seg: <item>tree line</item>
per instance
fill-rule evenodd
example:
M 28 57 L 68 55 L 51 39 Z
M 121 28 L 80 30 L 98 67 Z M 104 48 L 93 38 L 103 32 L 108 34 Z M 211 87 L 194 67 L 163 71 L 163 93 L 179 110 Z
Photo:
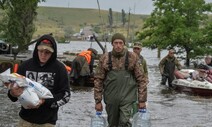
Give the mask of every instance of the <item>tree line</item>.
M 166 49 L 175 47 L 174 48 L 178 49 L 178 53 L 186 52 L 186 66 L 190 66 L 190 59 L 194 59 L 199 56 L 212 55 L 212 18 L 211 20 L 212 14 L 212 3 L 207 3 L 203 0 L 154 0 L 154 6 L 155 8 L 151 14 L 151 16 L 146 20 L 144 25 L 141 31 L 137 32 L 137 39 L 141 41 L 143 45 L 151 48 L 158 48 L 158 50 Z

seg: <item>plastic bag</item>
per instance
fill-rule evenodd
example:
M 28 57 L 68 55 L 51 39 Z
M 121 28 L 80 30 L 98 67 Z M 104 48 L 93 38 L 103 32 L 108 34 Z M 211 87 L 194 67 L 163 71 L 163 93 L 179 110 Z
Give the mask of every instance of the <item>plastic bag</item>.
M 39 83 L 31 80 L 30 79 L 16 73 L 11 73 L 10 75 L 10 71 L 6 71 L 0 74 L 0 80 L 4 83 L 14 83 L 14 86 L 17 85 L 20 87 L 25 87 L 23 92 L 18 98 L 19 101 L 24 108 L 28 109 L 28 106 L 37 106 L 39 103 L 39 99 L 42 99 L 53 98 L 53 96 L 51 92 L 45 87 Z M 11 89 L 11 87 L 9 86 L 5 86 L 9 89 Z
M 28 86 L 27 83 L 26 78 L 25 80 L 24 76 L 22 76 L 16 73 L 10 73 L 10 69 L 7 69 L 6 71 L 0 74 L 0 79 L 3 83 L 7 83 L 16 82 L 19 87 L 27 87 Z M 8 87 L 7 85 L 6 87 Z
M 39 83 L 31 80 L 29 78 L 25 78 L 28 84 L 28 88 L 29 87 L 33 88 L 36 93 L 37 93 L 38 97 L 44 99 L 49 98 L 53 98 L 53 96 L 51 92 L 45 87 Z
M 26 87 L 23 92 L 18 98 L 19 101 L 24 108 L 27 109 L 30 107 L 28 106 L 36 106 L 38 105 L 40 100 L 37 94 L 33 88 L 31 87 Z

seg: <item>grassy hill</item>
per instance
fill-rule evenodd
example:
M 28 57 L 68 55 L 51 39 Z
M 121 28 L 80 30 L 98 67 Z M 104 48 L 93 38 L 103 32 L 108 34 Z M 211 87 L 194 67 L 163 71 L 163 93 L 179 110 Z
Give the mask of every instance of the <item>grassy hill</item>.
M 108 11 L 104 10 L 100 11 L 102 18 L 103 16 L 103 21 L 100 19 L 99 12 L 97 9 L 91 9 L 73 8 L 69 8 L 49 7 L 39 7 L 37 11 L 38 13 L 37 20 L 35 21 L 36 27 L 36 31 L 34 35 L 34 39 L 35 38 L 40 35 L 48 33 L 53 33 L 54 36 L 60 37 L 64 37 L 65 33 L 65 31 L 70 30 L 74 33 L 78 33 L 83 26 L 88 26 L 88 25 L 100 27 L 100 32 L 105 32 L 105 33 L 109 31 L 109 28 L 107 28 L 108 24 Z M 139 30 L 142 27 L 144 19 L 148 16 L 146 15 L 135 15 L 131 14 L 130 19 L 130 25 L 131 27 L 130 32 Z M 121 21 L 121 13 L 119 12 L 113 12 L 113 16 L 114 22 L 113 32 L 123 32 L 126 36 L 127 32 L 128 24 L 127 22 L 124 27 L 122 26 Z M 126 18 L 128 18 L 128 14 L 127 13 Z M 135 26 L 133 30 L 132 26 Z M 101 25 L 103 24 L 102 23 L 107 25 Z

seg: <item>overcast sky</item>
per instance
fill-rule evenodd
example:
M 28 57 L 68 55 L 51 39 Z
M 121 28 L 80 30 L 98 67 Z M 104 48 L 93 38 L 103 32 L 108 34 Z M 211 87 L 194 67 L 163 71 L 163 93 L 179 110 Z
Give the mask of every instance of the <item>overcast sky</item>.
M 101 9 L 105 10 L 109 10 L 109 8 L 112 8 L 113 11 L 116 11 L 121 12 L 122 8 L 123 10 L 124 8 L 125 12 L 129 12 L 129 9 L 131 9 L 131 13 L 144 14 L 150 14 L 153 9 L 152 1 L 150 0 L 99 0 L 100 8 Z M 97 0 L 46 0 L 46 2 L 41 3 L 38 5 L 45 6 L 63 7 L 78 8 L 91 8 L 98 9 L 98 7 Z
M 142 14 L 150 14 L 152 11 L 154 9 L 152 0 L 99 0 L 100 8 L 101 9 L 105 10 L 109 10 L 110 7 L 114 11 L 122 12 L 120 11 L 123 9 L 126 11 L 124 12 L 129 12 L 129 9 L 131 9 L 130 11 L 131 13 Z M 61 7 L 78 8 L 91 8 L 98 9 L 98 7 L 97 0 L 46 0 L 46 2 L 43 2 L 38 5 L 42 6 L 46 6 Z M 212 3 L 212 0 L 206 0 L 204 1 Z

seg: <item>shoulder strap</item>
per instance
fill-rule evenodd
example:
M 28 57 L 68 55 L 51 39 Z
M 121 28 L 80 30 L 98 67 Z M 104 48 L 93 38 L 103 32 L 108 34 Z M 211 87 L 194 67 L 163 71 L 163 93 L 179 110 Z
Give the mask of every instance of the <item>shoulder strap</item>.
M 144 56 L 140 55 L 140 62 L 142 63 L 144 58 L 142 57 Z
M 108 62 L 109 69 L 111 72 L 112 68 L 112 58 L 111 60 L 112 55 L 110 51 L 108 54 L 108 59 L 109 57 Z
M 108 59 L 109 57 L 108 62 L 109 69 L 111 72 L 112 68 L 112 54 L 110 51 L 108 54 Z M 128 56 L 129 58 L 129 52 L 127 51 L 125 58 L 125 70 L 128 70 L 129 60 Z

